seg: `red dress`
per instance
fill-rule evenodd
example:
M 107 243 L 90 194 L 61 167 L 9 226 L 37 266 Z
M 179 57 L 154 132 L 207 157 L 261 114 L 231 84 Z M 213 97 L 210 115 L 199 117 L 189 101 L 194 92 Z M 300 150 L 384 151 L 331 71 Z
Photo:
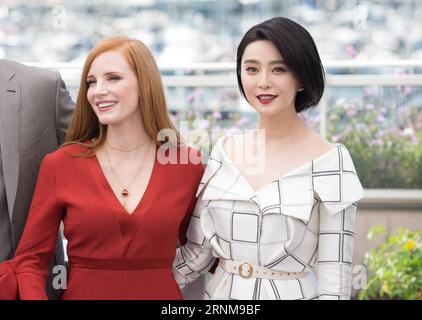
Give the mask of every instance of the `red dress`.
M 54 251 L 56 238 L 61 219 L 64 224 L 64 234 L 68 241 L 67 250 L 69 261 L 67 289 L 63 290 L 62 299 L 181 299 L 182 295 L 173 277 L 172 268 L 178 235 L 183 237 L 196 201 L 195 194 L 203 173 L 203 164 L 161 164 L 156 157 L 151 176 L 145 192 L 136 209 L 131 215 L 127 213 L 116 197 L 104 175 L 95 155 L 90 157 L 75 157 L 70 154 L 79 154 L 85 149 L 78 145 L 71 145 L 60 149 L 44 158 L 40 168 L 39 175 L 25 230 L 13 259 L 0 263 L 0 298 L 13 299 L 18 296 L 22 299 L 46 299 L 45 284 L 48 274 L 48 266 Z M 178 149 L 179 155 L 181 150 L 195 151 L 192 149 Z

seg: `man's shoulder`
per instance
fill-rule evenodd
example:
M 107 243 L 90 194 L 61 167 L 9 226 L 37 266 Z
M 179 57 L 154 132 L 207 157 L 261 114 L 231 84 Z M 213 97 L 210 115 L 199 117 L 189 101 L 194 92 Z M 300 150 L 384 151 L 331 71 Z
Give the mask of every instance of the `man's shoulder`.
M 3 59 L 0 59 L 0 68 L 5 68 L 21 76 L 25 76 L 24 78 L 30 75 L 33 75 L 39 77 L 43 77 L 53 79 L 57 79 L 57 73 L 54 71 L 46 68 L 42 68 L 21 63 L 16 61 Z

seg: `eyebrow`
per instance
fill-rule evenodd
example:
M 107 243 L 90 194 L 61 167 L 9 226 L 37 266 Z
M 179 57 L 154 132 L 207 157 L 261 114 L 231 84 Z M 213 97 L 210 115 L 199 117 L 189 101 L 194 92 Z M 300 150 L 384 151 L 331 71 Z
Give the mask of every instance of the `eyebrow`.
M 269 64 L 272 65 L 280 64 L 284 64 L 286 63 L 282 60 L 273 60 L 275 61 L 270 61 Z M 261 63 L 257 60 L 251 59 L 247 59 L 249 60 L 245 60 L 244 63 L 260 64 Z
M 109 71 L 111 72 L 107 72 L 103 75 L 107 76 L 113 74 L 123 74 L 122 72 L 116 71 Z M 94 77 L 95 78 L 92 74 L 88 74 L 87 77 L 88 78 Z

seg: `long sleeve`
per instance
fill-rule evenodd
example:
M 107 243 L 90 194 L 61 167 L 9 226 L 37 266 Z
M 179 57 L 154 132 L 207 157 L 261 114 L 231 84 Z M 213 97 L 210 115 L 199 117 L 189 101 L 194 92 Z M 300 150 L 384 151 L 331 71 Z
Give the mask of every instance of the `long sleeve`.
M 57 78 L 56 101 L 56 128 L 57 140 L 59 145 L 63 143 L 65 138 L 66 131 L 68 127 L 73 111 L 74 107 L 74 103 L 59 73 L 57 73 Z
M 0 263 L 0 300 L 12 300 L 16 299 L 18 295 L 17 282 L 16 276 L 13 270 L 13 266 L 11 264 L 11 260 Z
M 201 225 L 201 217 L 206 208 L 207 201 L 202 200 L 202 193 L 198 199 L 191 217 L 188 229 L 186 234 L 187 241 L 183 246 L 176 248 L 176 254 L 173 266 L 173 272 L 175 279 L 181 289 L 205 273 L 212 267 L 216 258 L 212 254 L 212 248 L 208 240 L 203 233 Z
M 317 274 L 319 285 L 319 298 L 341 300 L 350 299 L 352 276 L 352 263 L 355 232 L 355 223 L 357 203 L 364 195 L 364 191 L 360 182 L 350 154 L 344 145 L 339 145 L 336 150 L 335 156 L 325 158 L 323 163 L 314 164 L 313 186 L 320 201 L 319 206 L 319 223 L 318 246 Z
M 318 255 L 317 275 L 319 282 L 319 295 L 321 300 L 333 299 L 338 300 L 350 300 L 352 277 L 352 264 L 356 210 L 357 206 L 353 204 L 338 212 L 332 215 L 322 204 L 320 207 L 320 225 Z
M 56 184 L 53 164 L 50 156 L 46 156 L 42 162 L 25 229 L 16 251 L 13 259 L 0 263 L 0 298 L 13 299 L 19 296 L 20 299 L 47 299 L 46 290 L 46 280 L 48 276 L 49 262 L 50 262 L 55 249 L 58 230 L 62 216 L 63 208 L 57 201 Z

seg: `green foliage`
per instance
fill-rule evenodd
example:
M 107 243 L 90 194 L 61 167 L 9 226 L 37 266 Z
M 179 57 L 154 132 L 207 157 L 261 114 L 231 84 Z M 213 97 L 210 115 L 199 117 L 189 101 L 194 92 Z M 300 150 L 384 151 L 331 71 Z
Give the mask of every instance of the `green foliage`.
M 411 231 L 405 227 L 400 227 L 392 234 L 386 236 L 386 241 L 365 253 L 365 263 L 368 273 L 367 286 L 359 292 L 359 299 L 391 299 L 422 300 L 422 250 L 421 231 Z M 368 240 L 373 240 L 376 236 L 385 235 L 385 227 L 377 225 L 371 228 L 368 234 Z
M 365 88 L 362 100 L 355 102 L 350 102 L 345 99 L 339 99 L 330 106 L 328 114 L 327 139 L 335 142 L 339 142 L 347 146 L 351 154 L 362 184 L 366 188 L 422 188 L 422 105 L 406 106 L 400 104 L 385 106 L 383 95 L 375 88 Z M 406 96 L 411 95 L 411 89 L 396 88 L 391 90 L 395 91 L 397 97 L 403 104 L 406 100 Z

